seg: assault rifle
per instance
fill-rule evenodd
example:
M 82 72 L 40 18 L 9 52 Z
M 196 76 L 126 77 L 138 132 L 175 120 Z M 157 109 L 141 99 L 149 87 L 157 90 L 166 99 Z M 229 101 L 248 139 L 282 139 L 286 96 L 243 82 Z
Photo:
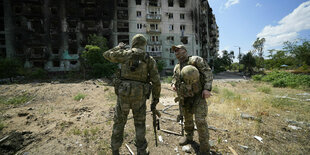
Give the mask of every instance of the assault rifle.
M 179 102 L 179 115 L 177 117 L 177 123 L 178 121 L 181 125 L 181 135 L 184 136 L 184 127 L 183 123 L 184 125 L 183 121 L 184 123 L 183 109 L 182 109 L 184 102 L 184 98 L 180 97 L 176 97 L 175 100 L 175 102 Z
M 153 126 L 155 138 L 155 143 L 156 147 L 158 146 L 157 139 L 157 134 L 156 127 L 158 131 L 159 129 L 160 131 L 160 127 L 159 120 L 157 117 L 161 117 L 161 115 L 158 110 L 155 109 L 157 108 L 150 109 L 152 110 L 153 124 Z

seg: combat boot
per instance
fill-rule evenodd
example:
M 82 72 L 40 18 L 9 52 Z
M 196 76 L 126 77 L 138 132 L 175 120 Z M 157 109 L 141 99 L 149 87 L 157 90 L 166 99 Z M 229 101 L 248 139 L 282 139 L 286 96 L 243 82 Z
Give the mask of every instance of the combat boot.
M 115 150 L 112 150 L 112 155 L 121 155 L 119 153 L 119 149 Z
M 149 155 L 149 152 L 146 150 L 145 149 L 141 150 L 138 149 L 137 151 L 137 155 Z
M 193 143 L 193 138 L 186 137 L 182 137 L 179 141 L 179 145 L 181 146 Z

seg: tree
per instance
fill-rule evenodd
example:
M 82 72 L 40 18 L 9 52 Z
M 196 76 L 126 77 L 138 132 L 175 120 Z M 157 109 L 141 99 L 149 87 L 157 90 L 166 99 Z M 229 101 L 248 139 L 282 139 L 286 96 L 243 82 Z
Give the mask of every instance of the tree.
M 262 58 L 263 56 L 263 52 L 265 40 L 265 38 L 260 38 L 258 37 L 255 42 L 254 42 L 252 46 L 254 49 L 254 51 L 253 52 L 258 54 L 258 56 Z
M 251 76 L 253 73 L 253 69 L 256 65 L 256 61 L 251 51 L 250 51 L 245 55 L 243 55 L 240 61 L 241 62 L 239 63 L 244 65 L 244 71 L 249 73 Z
M 231 65 L 233 61 L 234 57 L 234 51 L 228 52 L 227 50 L 223 50 L 222 52 L 223 54 L 221 58 L 219 55 L 217 55 L 215 60 L 214 61 L 214 66 L 215 72 L 220 72 L 225 71 L 229 68 L 230 68 Z
M 310 65 L 310 41 L 305 39 L 301 39 L 299 42 L 297 41 L 292 42 L 288 41 L 284 43 L 284 45 L 283 49 L 285 50 L 295 58 L 298 60 L 296 65 Z
M 109 77 L 114 74 L 117 68 L 118 68 L 117 65 L 108 61 L 103 57 L 103 53 L 108 50 L 107 41 L 104 37 L 101 36 L 91 35 L 88 38 L 88 45 L 85 46 L 85 51 L 82 52 L 81 57 L 81 61 L 82 67 L 84 71 L 84 78 L 87 71 L 88 72 L 89 72 L 92 76 L 97 78 L 102 77 Z
M 6 58 L 4 59 L 0 59 L 0 78 L 10 78 L 10 82 L 13 82 L 13 77 L 17 76 L 18 75 L 19 75 L 18 71 L 23 68 L 21 61 L 17 60 L 19 59 L 10 58 Z
M 165 66 L 166 68 L 166 64 L 165 61 L 161 60 L 157 60 L 156 62 L 159 74 L 164 68 Z

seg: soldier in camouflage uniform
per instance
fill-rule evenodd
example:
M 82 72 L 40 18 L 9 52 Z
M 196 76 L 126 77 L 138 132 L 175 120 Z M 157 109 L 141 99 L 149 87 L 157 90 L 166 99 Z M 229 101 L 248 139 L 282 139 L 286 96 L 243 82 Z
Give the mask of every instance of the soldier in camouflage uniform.
M 172 84 L 173 89 L 177 92 L 178 96 L 177 99 L 179 102 L 183 114 L 185 119 L 185 128 L 186 136 L 181 138 L 179 144 L 181 145 L 185 145 L 193 142 L 194 126 L 193 115 L 195 115 L 195 123 L 196 123 L 199 136 L 200 148 L 200 155 L 209 154 L 210 150 L 208 126 L 206 120 L 207 112 L 208 108 L 205 99 L 210 97 L 211 95 L 213 76 L 210 68 L 203 58 L 196 56 L 188 56 L 186 48 L 182 44 L 177 46 L 172 46 L 172 50 L 175 51 L 175 55 L 179 62 L 174 68 L 174 72 Z M 198 79 L 190 80 L 196 77 L 200 77 Z M 193 75 L 189 77 L 188 75 Z
M 156 64 L 155 60 L 145 52 L 146 40 L 144 36 L 140 34 L 138 34 L 133 37 L 132 42 L 132 48 L 127 50 L 124 48 L 125 44 L 121 43 L 116 47 L 105 52 L 103 56 L 108 60 L 115 63 L 121 63 L 121 66 L 119 76 L 115 82 L 115 92 L 117 95 L 117 104 L 115 108 L 113 131 L 111 141 L 112 153 L 116 155 L 119 154 L 119 149 L 123 143 L 123 139 L 124 127 L 127 121 L 127 117 L 129 113 L 130 109 L 132 110 L 136 134 L 136 138 L 135 145 L 136 145 L 138 154 L 141 155 L 147 154 L 146 147 L 147 149 L 147 142 L 145 138 L 146 126 L 145 128 L 146 114 L 146 98 L 147 100 L 152 92 L 153 101 L 151 105 L 151 109 L 156 108 L 156 105 L 159 101 L 160 92 L 161 88 L 160 82 L 160 78 Z

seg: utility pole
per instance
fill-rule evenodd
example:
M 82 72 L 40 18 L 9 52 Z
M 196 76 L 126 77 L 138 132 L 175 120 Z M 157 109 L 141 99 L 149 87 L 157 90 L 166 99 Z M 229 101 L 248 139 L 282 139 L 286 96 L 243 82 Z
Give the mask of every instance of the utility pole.
M 239 48 L 238 60 L 239 58 L 238 67 L 239 72 L 240 70 L 240 55 L 241 47 L 239 46 L 234 46 Z

